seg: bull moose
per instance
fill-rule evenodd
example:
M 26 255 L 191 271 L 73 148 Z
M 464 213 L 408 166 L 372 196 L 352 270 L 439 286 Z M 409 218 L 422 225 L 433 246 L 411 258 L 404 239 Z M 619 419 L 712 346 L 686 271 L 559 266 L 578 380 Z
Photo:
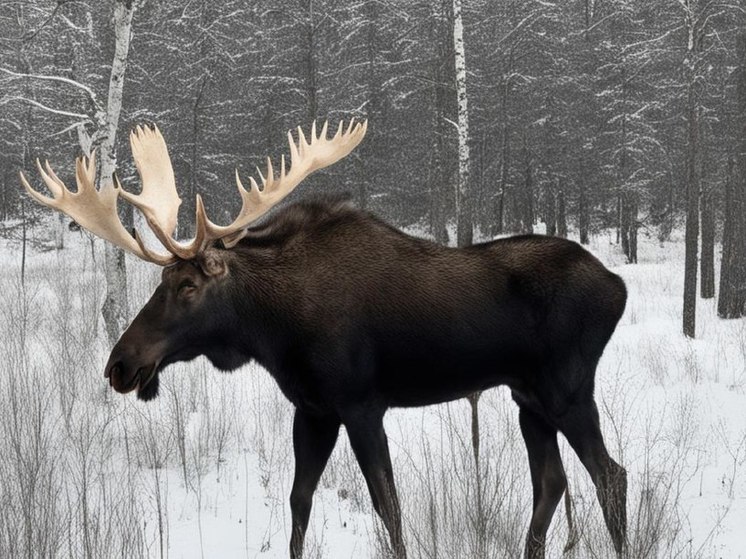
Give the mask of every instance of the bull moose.
M 231 371 L 254 359 L 267 369 L 295 408 L 293 431 L 295 471 L 290 500 L 292 519 L 290 557 L 301 558 L 313 495 L 338 436 L 340 425 L 344 425 L 376 510 L 386 526 L 396 558 L 406 557 L 400 509 L 383 421 L 387 408 L 429 405 L 453 400 L 498 385 L 508 385 L 519 408 L 520 428 L 526 444 L 533 490 L 533 510 L 525 546 L 525 558 L 543 558 L 547 530 L 567 483 L 557 443 L 558 430 L 565 436 L 592 478 L 615 550 L 621 555 L 626 545 L 626 471 L 607 454 L 593 395 L 596 366 L 625 308 L 626 290 L 623 281 L 578 244 L 563 239 L 529 234 L 455 249 L 410 236 L 341 200 L 309 202 L 287 206 L 262 222 L 256 222 L 313 171 L 331 165 L 351 152 L 365 136 L 367 122 L 351 122 L 329 139 L 325 123 L 318 136 L 313 126 L 308 141 L 299 127 L 297 142 L 289 131 L 290 169 L 286 170 L 284 155 L 276 174 L 269 157 L 261 188 L 252 177 L 248 191 L 235 175 L 243 206 L 232 224 L 220 227 L 207 218 L 200 195 L 196 199 L 196 235 L 188 242 L 173 239 L 180 201 L 166 144 L 157 127 L 136 127 L 129 137 L 142 188 L 140 195 L 125 191 L 114 177 L 114 186 L 95 190 L 95 154 L 76 160 L 77 193 L 69 191 L 48 164 L 37 167 L 53 198 L 35 192 L 21 172 L 22 183 L 36 201 L 65 213 L 89 231 L 143 259 L 164 267 L 161 283 L 112 350 L 104 374 L 117 393 L 135 392 L 144 401 L 158 395 L 159 375 L 169 364 L 205 355 L 217 369 Z M 154 249 L 124 229 L 115 211 L 119 196 L 138 208 L 167 253 Z

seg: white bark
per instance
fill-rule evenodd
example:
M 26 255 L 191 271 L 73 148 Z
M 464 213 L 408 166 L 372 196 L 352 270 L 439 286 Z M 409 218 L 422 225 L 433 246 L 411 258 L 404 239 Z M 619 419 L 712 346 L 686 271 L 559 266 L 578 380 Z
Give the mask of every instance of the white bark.
M 112 176 L 116 168 L 116 160 L 115 143 L 122 103 L 124 79 L 131 37 L 131 27 L 135 6 L 134 0 L 116 0 L 113 21 L 115 33 L 115 50 L 110 77 L 104 129 L 100 131 L 103 138 L 100 150 L 100 189 L 113 188 Z M 102 310 L 110 343 L 114 344 L 126 327 L 128 319 L 128 305 L 125 260 L 123 251 L 107 242 L 105 247 L 105 263 L 107 290 L 106 296 Z
M 456 193 L 457 230 L 457 240 L 458 246 L 465 246 L 471 244 L 473 235 L 470 194 L 469 189 L 469 165 L 470 161 L 469 152 L 468 108 L 466 86 L 466 67 L 461 4 L 461 0 L 453 0 L 455 65 L 456 75 L 456 86 L 458 106 L 458 154 L 459 164 L 458 183 Z

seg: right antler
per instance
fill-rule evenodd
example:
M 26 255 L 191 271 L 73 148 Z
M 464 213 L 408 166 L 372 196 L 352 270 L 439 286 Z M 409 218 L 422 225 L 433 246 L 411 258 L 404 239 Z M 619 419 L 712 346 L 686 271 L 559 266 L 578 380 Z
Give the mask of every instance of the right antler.
M 362 141 L 367 129 L 367 121 L 355 124 L 353 118 L 345 131 L 342 121 L 333 138 L 327 139 L 327 122 L 317 138 L 314 122 L 309 143 L 299 126 L 297 146 L 289 131 L 288 136 L 291 155 L 291 168 L 287 173 L 282 155 L 279 177 L 275 177 L 271 161 L 267 159 L 266 177 L 259 171 L 262 184 L 261 191 L 253 177 L 248 192 L 243 186 L 236 172 L 236 182 L 242 201 L 242 207 L 237 218 L 228 226 L 218 226 L 207 218 L 200 194 L 196 200 L 196 233 L 193 239 L 185 243 L 173 239 L 180 202 L 176 189 L 173 171 L 165 142 L 157 128 L 138 127 L 129 135 L 134 160 L 141 178 L 142 190 L 139 196 L 125 191 L 115 178 L 114 188 L 95 189 L 95 159 L 78 158 L 76 162 L 77 193 L 70 192 L 46 162 L 46 170 L 36 161 L 41 175 L 54 197 L 49 198 L 33 190 L 21 171 L 21 181 L 31 196 L 39 202 L 66 214 L 95 235 L 101 237 L 143 259 L 164 266 L 173 263 L 177 259 L 191 260 L 214 241 L 221 239 L 227 248 L 234 246 L 245 234 L 246 228 L 284 198 L 313 171 L 329 166 L 349 154 Z M 116 205 L 119 195 L 141 211 L 154 234 L 170 254 L 166 255 L 155 253 L 146 246 L 136 232 L 134 237 L 127 233 L 117 215 Z
M 299 183 L 316 170 L 329 166 L 346 156 L 361 142 L 367 130 L 367 120 L 356 124 L 352 118 L 346 130 L 343 134 L 344 123 L 340 122 L 336 133 L 332 139 L 327 139 L 328 120 L 325 122 L 317 138 L 315 122 L 313 123 L 309 143 L 305 137 L 302 130 L 299 126 L 297 147 L 289 130 L 288 139 L 291 155 L 291 170 L 286 174 L 284 154 L 281 158 L 279 178 L 275 178 L 271 160 L 267 157 L 267 166 L 266 177 L 258 170 L 262 183 L 261 192 L 254 178 L 250 176 L 250 190 L 246 191 L 236 170 L 236 182 L 242 201 L 242 208 L 237 218 L 229 225 L 224 227 L 216 225 L 204 216 L 207 239 L 222 239 L 225 247 L 231 248 L 245 235 L 246 227 L 267 212 L 289 194 Z

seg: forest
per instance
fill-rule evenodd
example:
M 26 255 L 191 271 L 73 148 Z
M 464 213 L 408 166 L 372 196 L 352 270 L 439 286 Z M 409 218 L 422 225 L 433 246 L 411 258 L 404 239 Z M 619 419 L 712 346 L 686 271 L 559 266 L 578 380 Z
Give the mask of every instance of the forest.
M 628 284 L 628 307 L 599 366 L 596 387 L 604 436 L 629 473 L 629 557 L 725 558 L 742 552 L 746 488 L 746 188 L 746 0 L 198 0 L 0 0 L 0 350 L 0 555 L 16 557 L 286 557 L 289 532 L 287 493 L 292 480 L 292 407 L 257 364 L 231 375 L 219 375 L 203 360 L 171 367 L 157 401 L 144 403 L 114 394 L 99 373 L 113 344 L 158 283 L 159 271 L 77 230 L 75 222 L 33 202 L 20 186 L 19 170 L 44 193 L 35 162 L 48 160 L 62 181 L 74 190 L 75 158 L 97 151 L 99 188 L 110 188 L 114 171 L 127 191 L 140 188 L 127 140 L 132 127 L 155 122 L 167 140 L 180 194 L 179 237 L 193 235 L 196 194 L 201 195 L 212 220 L 226 225 L 240 210 L 233 169 L 245 179 L 287 150 L 288 129 L 367 118 L 366 139 L 342 162 L 311 176 L 284 203 L 340 194 L 406 232 L 454 246 L 531 232 L 566 237 L 583 244 Z M 394 410 L 386 418 L 411 556 L 432 558 L 515 557 L 522 551 L 532 495 L 525 453 L 510 393 L 497 388 L 472 399 L 415 410 Z M 319 485 L 307 548 L 311 557 L 386 557 L 390 553 L 351 450 L 343 436 Z M 550 557 L 574 542 L 572 557 L 606 557 L 613 553 L 587 472 L 559 438 L 576 522 L 567 524 L 558 510 L 546 545 Z M 123 202 L 118 209 L 125 226 L 145 230 L 141 215 Z
M 693 306 L 699 249 L 702 297 L 715 296 L 714 252 L 716 240 L 724 239 L 726 273 L 721 276 L 721 316 L 742 316 L 744 301 L 744 184 L 746 180 L 744 113 L 745 8 L 743 2 L 703 0 L 464 1 L 463 6 L 464 81 L 457 80 L 454 34 L 454 3 L 401 0 L 228 2 L 88 2 L 59 0 L 55 2 L 5 2 L 0 19 L 0 182 L 0 219 L 36 219 L 41 209 L 23 205 L 17 170 L 32 171 L 34 158 L 50 159 L 60 171 L 71 169 L 73 156 L 106 144 L 125 187 L 134 187 L 134 173 L 126 149 L 127 130 L 139 122 L 156 122 L 164 129 L 182 193 L 180 232 L 190 234 L 196 192 L 204 197 L 209 213 L 229 221 L 240 203 L 231 180 L 234 166 L 246 174 L 285 144 L 285 131 L 318 120 L 357 117 L 370 119 L 369 134 L 348 168 L 329 170 L 296 196 L 348 192 L 356 203 L 402 226 L 421 224 L 439 242 L 457 242 L 448 225 L 457 222 L 456 207 L 464 207 L 462 243 L 506 233 L 531 232 L 541 222 L 542 231 L 587 242 L 590 235 L 608 232 L 632 264 L 637 261 L 638 234 L 667 239 L 677 230 L 687 231 L 687 304 L 684 331 L 693 336 Z M 112 113 L 112 59 L 122 60 L 120 103 Z M 126 37 L 117 39 L 119 17 L 129 18 Z M 463 119 L 458 113 L 461 89 L 469 104 Z M 460 143 L 469 148 L 465 164 L 459 161 Z
M 116 131 L 143 121 L 163 125 L 184 196 L 180 231 L 189 233 L 196 193 L 201 193 L 212 215 L 233 216 L 238 202 L 231 184 L 231 168 L 248 169 L 282 145 L 286 130 L 318 120 L 357 116 L 371 120 L 370 131 L 350 173 L 329 172 L 314 181 L 313 193 L 348 192 L 357 203 L 403 226 L 423 222 L 437 241 L 448 242 L 447 226 L 462 205 L 469 214 L 466 241 L 511 232 L 531 232 L 540 221 L 549 235 L 574 236 L 586 244 L 589 235 L 614 229 L 614 240 L 632 263 L 636 262 L 638 233 L 668 239 L 676 228 L 686 229 L 688 315 L 696 286 L 697 239 L 701 228 L 702 297 L 714 297 L 714 242 L 725 233 L 727 262 L 739 281 L 723 276 L 740 296 L 721 302 L 721 316 L 739 316 L 743 311 L 743 263 L 731 262 L 743 251 L 744 115 L 744 3 L 703 0 L 580 0 L 571 2 L 471 1 L 463 5 L 464 83 L 456 80 L 453 2 L 371 1 L 350 2 L 87 2 L 59 0 L 55 2 L 5 2 L 0 21 L 0 134 L 4 144 L 0 159 L 0 218 L 19 217 L 23 212 L 16 174 L 41 156 L 67 166 L 78 151 L 88 152 L 108 140 L 125 187 L 133 176 L 124 147 L 127 135 Z M 114 4 L 129 12 L 120 117 L 105 101 L 116 44 L 112 13 Z M 461 88 L 468 103 L 467 119 L 458 118 Z M 468 146 L 467 169 L 459 161 L 459 143 Z M 684 330 L 693 335 L 693 315 Z M 466 141 L 458 135 L 468 125 Z

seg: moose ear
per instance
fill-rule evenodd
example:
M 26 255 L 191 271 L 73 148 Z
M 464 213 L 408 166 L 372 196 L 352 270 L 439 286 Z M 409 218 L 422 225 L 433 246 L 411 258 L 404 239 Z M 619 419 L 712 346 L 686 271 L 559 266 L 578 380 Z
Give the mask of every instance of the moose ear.
M 203 273 L 210 277 L 219 278 L 226 276 L 228 273 L 228 266 L 223 256 L 219 251 L 211 250 L 207 250 L 199 257 L 199 263 Z

